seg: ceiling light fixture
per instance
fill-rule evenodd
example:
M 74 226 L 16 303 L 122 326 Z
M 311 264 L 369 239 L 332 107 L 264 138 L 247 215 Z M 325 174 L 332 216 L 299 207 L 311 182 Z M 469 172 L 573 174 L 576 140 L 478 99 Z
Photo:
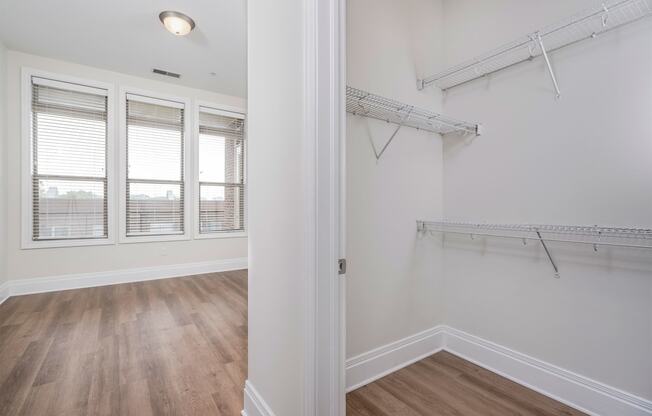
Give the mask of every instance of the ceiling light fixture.
M 195 22 L 188 16 L 182 13 L 174 11 L 164 11 L 159 14 L 160 20 L 168 31 L 178 36 L 182 36 L 186 35 L 192 31 L 195 27 Z

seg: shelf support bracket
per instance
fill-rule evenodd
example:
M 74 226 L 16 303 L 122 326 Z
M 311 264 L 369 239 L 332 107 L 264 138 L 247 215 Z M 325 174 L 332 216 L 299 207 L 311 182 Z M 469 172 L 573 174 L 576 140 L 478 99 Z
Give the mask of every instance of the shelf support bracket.
M 556 92 L 556 97 L 558 100 L 561 96 L 561 94 L 557 79 L 555 74 L 550 60 L 546 49 L 543 43 L 540 33 L 537 32 L 535 36 L 541 50 L 542 54 L 544 58 Z
M 554 270 L 555 274 L 555 278 L 560 278 L 560 274 L 557 266 L 551 255 L 551 254 L 541 234 L 537 229 L 536 232 L 538 238 L 541 243 L 550 262 Z
M 410 108 L 410 109 L 407 113 L 402 119 L 390 137 L 379 152 L 376 149 L 376 147 L 371 139 L 371 144 L 377 161 L 379 161 L 382 156 L 388 147 L 394 139 L 403 126 L 403 124 L 410 116 L 414 108 Z
M 377 161 L 379 161 L 385 151 L 403 126 L 402 124 L 399 124 L 394 131 L 390 137 L 380 151 L 381 152 L 377 152 L 375 147 L 372 141 L 372 145 Z

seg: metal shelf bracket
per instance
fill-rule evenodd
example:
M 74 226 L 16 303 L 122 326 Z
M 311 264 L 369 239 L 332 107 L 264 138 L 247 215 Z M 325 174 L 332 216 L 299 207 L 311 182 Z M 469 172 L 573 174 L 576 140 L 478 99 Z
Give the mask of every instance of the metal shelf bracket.
M 378 152 L 374 143 L 373 140 L 370 140 L 373 151 L 377 161 L 379 161 L 385 151 L 398 133 L 402 128 L 404 126 L 401 124 L 399 124 L 394 131 L 390 137 L 385 143 L 380 152 Z
M 549 57 L 547 51 L 545 47 L 540 33 L 538 32 L 534 35 L 536 36 L 536 40 L 540 48 L 542 54 L 546 63 L 551 79 L 556 92 L 556 97 L 558 100 L 561 96 L 561 94 L 557 79 L 554 71 Z
M 554 270 L 556 278 L 560 278 L 560 275 L 559 270 L 555 262 L 552 257 L 550 252 L 540 232 L 537 229 L 536 233 L 538 237 L 540 242 L 543 247 L 548 258 Z
M 371 142 L 372 148 L 377 161 L 379 161 L 385 151 L 394 139 L 398 133 L 404 125 L 403 123 L 408 119 L 411 113 L 413 108 L 409 108 L 407 112 L 390 137 L 385 143 L 379 153 L 372 139 Z

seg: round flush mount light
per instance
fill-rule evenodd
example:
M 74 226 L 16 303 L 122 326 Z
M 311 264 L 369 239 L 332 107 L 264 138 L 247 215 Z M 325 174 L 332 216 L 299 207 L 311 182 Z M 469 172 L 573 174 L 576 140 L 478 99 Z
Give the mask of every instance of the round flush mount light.
M 178 36 L 182 36 L 186 35 L 192 31 L 195 27 L 195 22 L 188 16 L 182 13 L 174 11 L 164 11 L 159 14 L 160 20 L 168 31 Z

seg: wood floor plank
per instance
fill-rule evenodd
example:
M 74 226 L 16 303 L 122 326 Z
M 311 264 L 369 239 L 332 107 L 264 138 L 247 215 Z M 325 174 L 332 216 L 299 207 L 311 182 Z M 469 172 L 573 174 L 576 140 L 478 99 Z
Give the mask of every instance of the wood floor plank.
M 492 399 L 481 394 L 474 394 L 473 390 L 454 379 L 455 383 L 450 382 L 451 378 L 447 377 L 445 373 L 441 372 L 439 368 L 432 366 L 427 360 L 416 363 L 413 368 L 411 374 L 414 379 L 423 386 L 434 386 L 444 395 L 444 399 L 449 403 L 454 403 L 465 415 L 474 416 L 518 416 L 518 414 L 507 407 Z
M 446 397 L 441 395 L 437 390 L 428 385 L 424 385 L 417 383 L 410 379 L 408 374 L 398 372 L 387 377 L 379 381 L 380 385 L 384 386 L 387 391 L 393 392 L 400 397 L 419 413 L 431 416 L 464 416 L 459 409 L 449 404 Z
M 70 357 L 69 350 L 70 346 L 67 342 L 54 338 L 48 350 L 43 363 L 40 367 L 33 384 L 34 387 L 54 382 L 62 377 L 68 360 Z
M 50 339 L 45 339 L 38 341 L 31 341 L 20 358 L 15 364 L 10 373 L 0 386 L 0 415 L 9 416 L 18 414 L 24 402 L 28 397 L 33 381 L 42 362 L 45 357 L 51 341 Z
M 39 385 L 30 389 L 28 396 L 20 411 L 20 416 L 43 415 L 56 415 L 54 404 L 56 401 L 57 388 L 55 383 L 51 383 L 47 384 Z
M 243 407 L 242 394 L 247 371 L 247 271 L 238 271 L 136 283 L 14 297 L 0 306 L 0 416 L 51 416 L 163 416 L 239 415 Z
M 385 389 L 378 383 L 373 383 L 362 388 L 363 392 L 356 398 L 361 402 L 357 409 L 360 411 L 366 410 L 367 414 L 376 416 L 385 414 L 399 416 L 424 416 L 415 410 L 399 397 L 395 395 L 390 391 Z
M 151 401 L 149 393 L 149 388 L 146 379 L 144 379 L 122 384 L 120 387 L 123 399 L 121 402 L 120 416 L 154 416 L 153 410 L 151 407 Z
M 347 416 L 390 416 L 405 413 L 405 406 L 422 416 L 509 416 L 586 416 L 585 414 L 513 382 L 478 366 L 446 352 L 440 352 L 361 388 L 347 394 Z
M 542 413 L 553 411 L 561 415 L 578 415 L 582 414 L 556 401 L 552 401 L 547 397 L 505 378 L 496 376 L 476 365 L 446 352 L 428 358 L 442 368 L 450 368 L 460 372 L 459 382 L 471 388 L 479 394 L 491 396 L 520 414 L 527 415 L 538 415 Z

